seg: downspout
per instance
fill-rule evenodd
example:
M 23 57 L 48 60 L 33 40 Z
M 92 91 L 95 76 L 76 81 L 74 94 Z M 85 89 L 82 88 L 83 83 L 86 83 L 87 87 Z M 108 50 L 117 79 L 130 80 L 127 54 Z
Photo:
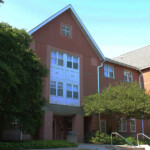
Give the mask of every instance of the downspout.
M 144 134 L 144 126 L 143 115 L 143 113 L 141 117 L 142 121 L 142 133 Z M 141 78 L 143 74 L 142 74 L 141 70 L 138 71 L 141 73 L 139 77 L 139 82 L 140 88 L 141 90 Z M 143 141 L 144 139 L 144 135 L 143 136 Z
M 98 89 L 98 93 L 100 93 L 100 85 L 99 74 L 99 70 L 103 65 L 105 61 L 105 59 L 101 64 L 101 65 L 97 67 L 97 75 Z M 99 115 L 99 133 L 101 133 L 101 121 L 100 112 Z M 99 100 L 100 102 L 100 99 Z

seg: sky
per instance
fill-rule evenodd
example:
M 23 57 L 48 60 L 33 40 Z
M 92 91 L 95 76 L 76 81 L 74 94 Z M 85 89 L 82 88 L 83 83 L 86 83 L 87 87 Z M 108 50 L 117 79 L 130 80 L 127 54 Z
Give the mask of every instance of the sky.
M 107 57 L 112 58 L 128 52 L 145 46 L 150 45 L 150 0 L 42 0 L 4 0 L 4 4 L 0 4 L 0 22 L 4 22 L 8 23 L 14 27 L 21 29 L 22 28 L 26 29 L 27 32 L 42 22 L 49 17 L 63 8 L 69 4 L 71 4 L 88 30 L 101 50 L 103 54 Z

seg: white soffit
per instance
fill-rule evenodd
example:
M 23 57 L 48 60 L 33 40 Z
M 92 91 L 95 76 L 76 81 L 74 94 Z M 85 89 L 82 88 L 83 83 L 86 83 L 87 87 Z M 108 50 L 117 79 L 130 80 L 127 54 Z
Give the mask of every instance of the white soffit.
M 64 8 L 59 11 L 47 19 L 37 26 L 31 30 L 29 32 L 30 36 L 32 34 L 45 25 L 49 22 L 54 19 L 61 14 L 67 10 L 70 9 L 75 20 L 86 37 L 89 42 L 91 46 L 95 51 L 101 60 L 105 60 L 105 57 L 96 43 L 90 34 L 85 26 L 82 22 L 81 20 L 73 8 L 71 4 L 69 5 L 68 5 Z

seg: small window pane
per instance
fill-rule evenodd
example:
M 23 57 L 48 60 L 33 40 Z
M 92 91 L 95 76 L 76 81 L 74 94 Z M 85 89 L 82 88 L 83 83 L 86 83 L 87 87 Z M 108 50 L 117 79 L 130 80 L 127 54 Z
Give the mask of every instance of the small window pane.
M 62 24 L 62 29 L 65 30 L 65 26 L 63 25 Z
M 73 63 L 73 67 L 74 69 L 78 69 L 78 63 Z
M 55 88 L 51 88 L 50 91 L 51 96 L 52 95 L 56 95 L 56 89 Z
M 59 59 L 63 59 L 63 53 L 58 52 L 58 57 Z
M 58 88 L 62 88 L 61 89 L 63 88 L 63 83 L 59 82 L 58 83 Z
M 51 57 L 55 57 L 56 59 L 57 55 L 57 52 L 56 51 L 52 51 L 51 53 Z
M 113 67 L 109 66 L 109 72 L 113 72 Z
M 57 61 L 57 58 L 51 58 L 51 65 L 56 65 Z
M 113 78 L 113 72 L 109 72 L 109 77 L 112 78 Z
M 52 88 L 56 88 L 56 81 L 51 81 L 50 84 L 51 89 Z
M 127 76 L 124 76 L 124 81 L 127 81 Z
M 72 98 L 72 85 L 71 84 L 67 84 L 67 97 Z
M 50 94 L 52 95 L 56 95 L 56 81 L 51 81 L 50 84 Z
M 108 72 L 106 71 L 104 71 L 104 76 L 107 77 L 108 77 Z
M 72 56 L 71 55 L 67 55 L 67 61 L 71 61 L 72 63 Z
M 106 70 L 108 70 L 108 66 L 106 65 L 104 65 L 104 70 L 108 71 Z
M 73 91 L 78 91 L 78 86 L 76 85 L 73 86 Z
M 67 84 L 67 90 L 73 91 L 72 90 L 72 85 L 71 84 Z
M 67 66 L 68 68 L 72 68 L 72 62 L 68 61 L 67 62 Z
M 63 96 L 63 89 L 58 89 L 57 91 L 59 92 L 57 93 L 59 97 L 60 96 Z
M 78 99 L 78 92 L 73 92 L 73 98 Z
M 72 91 L 67 91 L 67 96 L 68 98 L 72 98 Z
M 62 59 L 58 59 L 58 64 L 59 66 L 63 66 L 63 60 Z
M 78 57 L 73 57 L 73 61 L 74 63 L 78 63 Z

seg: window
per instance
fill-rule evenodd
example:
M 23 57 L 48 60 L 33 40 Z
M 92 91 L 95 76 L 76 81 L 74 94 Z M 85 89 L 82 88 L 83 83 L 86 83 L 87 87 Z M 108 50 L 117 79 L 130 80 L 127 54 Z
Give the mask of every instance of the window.
M 78 86 L 77 85 L 73 85 L 73 98 L 78 99 Z
M 132 72 L 125 70 L 124 73 L 124 81 L 127 82 L 132 82 Z
M 50 84 L 50 94 L 52 95 L 56 95 L 56 81 L 51 81 Z
M 61 82 L 51 81 L 50 84 L 50 94 L 54 96 L 63 96 L 63 83 Z M 56 85 L 57 85 L 57 86 L 56 87 Z
M 67 67 L 69 68 L 78 69 L 78 57 L 73 56 L 69 55 L 67 55 Z
M 78 99 L 78 85 L 67 84 L 67 97 L 69 98 Z
M 72 56 L 71 55 L 67 55 L 67 66 L 68 68 L 72 68 Z
M 105 63 L 104 68 L 104 75 L 105 77 L 114 78 L 114 67 L 109 65 L 106 65 Z
M 130 132 L 136 132 L 136 119 L 135 118 L 131 118 L 130 121 Z
M 101 120 L 101 132 L 106 133 L 106 121 L 105 120 Z
M 51 54 L 51 65 L 65 66 L 64 65 L 64 57 L 63 53 L 55 51 L 52 51 Z
M 122 118 L 121 117 L 119 130 L 121 132 L 127 132 L 127 120 L 126 120 Z
M 67 96 L 68 98 L 72 98 L 72 85 L 71 84 L 67 84 Z
M 59 82 L 58 81 L 57 88 L 57 95 L 59 96 L 63 96 L 63 83 Z
M 61 31 L 62 29 L 62 34 L 66 36 L 70 36 L 71 35 L 70 32 L 70 27 L 65 25 L 62 25 Z

